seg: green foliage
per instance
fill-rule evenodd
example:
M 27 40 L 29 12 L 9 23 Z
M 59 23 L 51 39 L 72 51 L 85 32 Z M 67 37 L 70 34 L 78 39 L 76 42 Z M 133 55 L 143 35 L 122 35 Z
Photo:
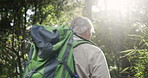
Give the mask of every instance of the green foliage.
M 29 50 L 31 40 L 29 30 L 30 27 L 35 24 L 41 24 L 51 26 L 56 25 L 60 25 L 67 24 L 67 22 L 70 22 L 70 19 L 73 18 L 76 12 L 75 8 L 79 7 L 81 6 L 75 6 L 80 3 L 72 0 L 48 0 L 5 0 L 0 0 L 0 78 L 6 77 L 10 77 L 15 78 L 21 77 L 24 70 L 26 59 L 27 61 L 27 54 Z
M 103 50 L 107 59 L 110 70 L 111 76 L 113 78 L 130 78 L 134 75 L 133 74 L 132 72 L 131 74 L 129 68 L 135 64 L 131 65 L 131 63 L 136 63 L 133 61 L 129 61 L 128 56 L 129 55 L 131 55 L 130 59 L 134 60 L 134 55 L 138 53 L 135 48 L 137 47 L 140 50 L 142 50 L 146 48 L 147 43 L 143 43 L 145 42 L 143 41 L 147 42 L 148 38 L 148 21 L 147 23 L 148 17 L 148 13 L 147 15 L 148 9 L 146 9 L 148 6 L 148 5 L 146 5 L 148 1 L 144 0 L 121 0 L 126 2 L 127 1 L 126 10 L 127 12 L 124 13 L 122 9 L 115 10 L 115 9 L 110 10 L 108 6 L 109 6 L 107 2 L 110 2 L 107 0 L 98 0 L 98 2 L 99 2 L 97 6 L 95 5 L 93 6 L 96 6 L 97 11 L 94 11 L 92 15 L 93 15 L 93 22 L 95 27 L 96 33 L 95 31 L 95 36 L 93 37 L 93 41 Z M 130 35 L 130 37 L 129 38 L 129 34 L 134 34 L 139 36 Z M 120 73 L 122 72 L 124 68 L 126 68 L 124 73 Z M 118 53 L 122 51 L 127 51 L 123 53 Z M 118 5 L 120 7 L 124 7 L 119 5 Z M 135 46 L 136 46 L 134 49 L 132 48 Z M 136 58 L 139 59 L 140 61 L 140 58 Z M 141 39 L 138 38 L 141 37 Z M 143 52 L 146 53 L 148 52 Z M 140 55 L 143 56 L 145 55 Z M 119 58 L 122 57 L 124 58 Z M 114 1 L 116 0 L 112 0 Z
M 119 10 L 108 10 L 107 5 L 107 0 L 96 0 L 92 1 L 92 5 L 85 4 L 92 0 L 0 0 L 0 77 L 20 77 L 23 71 L 24 67 L 24 63 L 26 60 L 31 40 L 29 32 L 30 27 L 35 24 L 40 24 L 50 26 L 59 26 L 64 24 L 68 25 L 73 17 L 78 16 L 84 15 L 90 17 L 92 16 L 93 25 L 95 26 L 95 33 L 92 39 L 104 52 L 107 59 L 111 74 L 112 78 L 129 78 L 134 76 L 137 77 L 146 77 L 148 67 L 147 63 L 148 35 L 148 21 L 147 23 L 148 17 L 148 0 L 124 0 L 128 1 L 127 10 L 126 14 Z M 97 6 L 98 12 L 93 12 L 91 7 L 96 6 L 94 5 L 99 5 Z M 134 35 L 128 35 L 130 34 L 136 34 Z
M 135 46 L 134 49 L 127 50 L 120 52 L 125 54 L 123 55 L 125 56 L 120 57 L 123 58 L 127 57 L 130 64 L 130 66 L 125 68 L 125 69 L 122 70 L 122 73 L 133 73 L 128 75 L 131 75 L 131 77 L 134 76 L 140 78 L 147 78 L 148 76 L 148 44 L 147 46 L 148 42 L 142 37 L 140 37 L 140 41 L 141 40 L 139 44 L 139 45 L 143 45 L 139 47 Z

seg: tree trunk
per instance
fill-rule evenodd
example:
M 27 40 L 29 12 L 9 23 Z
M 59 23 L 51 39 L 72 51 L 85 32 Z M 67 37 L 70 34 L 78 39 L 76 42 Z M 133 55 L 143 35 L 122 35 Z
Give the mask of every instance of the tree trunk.
M 85 0 L 85 1 L 84 14 L 83 15 L 91 20 L 92 20 L 92 4 L 93 0 Z

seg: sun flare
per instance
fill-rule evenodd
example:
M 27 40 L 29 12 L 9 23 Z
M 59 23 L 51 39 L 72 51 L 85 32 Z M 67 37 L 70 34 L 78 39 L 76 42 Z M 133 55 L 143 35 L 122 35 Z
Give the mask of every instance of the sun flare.
M 107 0 L 106 5 L 107 5 L 107 9 L 110 10 L 122 10 L 120 11 L 125 10 L 128 8 L 126 8 L 127 6 L 127 0 Z
M 128 5 L 128 0 L 105 0 L 107 1 L 103 0 L 99 0 L 97 5 L 93 6 L 93 11 L 94 11 L 98 12 L 100 9 L 106 9 L 108 11 L 115 11 L 113 10 L 124 12 L 125 13 L 126 12 L 128 8 L 127 9 Z

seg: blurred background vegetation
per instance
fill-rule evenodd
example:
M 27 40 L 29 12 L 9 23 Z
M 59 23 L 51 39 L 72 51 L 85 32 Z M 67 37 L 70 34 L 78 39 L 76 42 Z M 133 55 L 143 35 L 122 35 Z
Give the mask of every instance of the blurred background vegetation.
M 95 28 L 95 33 L 92 39 L 104 52 L 107 60 L 112 78 L 148 78 L 148 4 L 148 0 L 0 0 L 0 78 L 20 78 L 22 75 L 23 70 L 24 72 L 25 63 L 27 60 L 27 53 L 28 53 L 31 41 L 29 29 L 32 25 L 39 24 L 51 26 L 69 25 L 72 19 L 77 16 L 85 16 L 92 20 L 93 24 Z

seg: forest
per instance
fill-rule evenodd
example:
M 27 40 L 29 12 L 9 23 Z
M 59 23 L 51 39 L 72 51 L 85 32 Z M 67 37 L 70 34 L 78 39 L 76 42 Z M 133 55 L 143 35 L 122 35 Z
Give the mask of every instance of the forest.
M 95 43 L 102 49 L 106 57 L 110 73 L 112 78 L 148 78 L 148 13 L 148 0 L 0 0 L 0 78 L 21 78 L 24 71 L 26 61 L 27 63 L 28 53 L 30 48 L 30 44 L 32 43 L 30 35 L 30 29 L 33 25 L 56 26 L 60 26 L 65 25 L 69 26 L 71 21 L 75 17 L 80 16 L 84 16 L 90 19 L 93 23 L 95 31 L 91 40 Z

